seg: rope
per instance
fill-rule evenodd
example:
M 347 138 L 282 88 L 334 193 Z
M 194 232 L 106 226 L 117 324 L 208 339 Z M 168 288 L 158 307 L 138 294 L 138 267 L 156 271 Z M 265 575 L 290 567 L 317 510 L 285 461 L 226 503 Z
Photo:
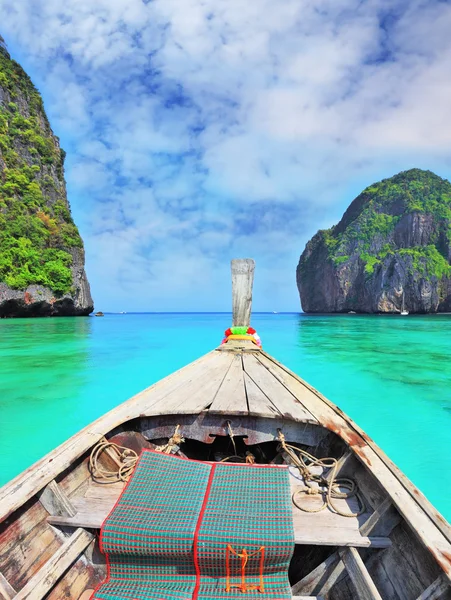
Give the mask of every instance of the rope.
M 179 432 L 180 430 L 180 425 L 177 425 L 174 432 L 172 436 L 168 441 L 168 443 L 157 447 L 155 449 L 166 454 L 171 454 L 174 447 L 178 446 L 185 441 L 185 440 Z
M 108 441 L 106 438 L 102 438 L 95 446 L 92 451 L 90 457 L 90 471 L 94 480 L 101 483 L 115 483 L 119 481 L 127 482 L 130 477 L 138 459 L 137 453 L 133 450 Z M 115 470 L 108 469 L 100 464 L 99 457 L 105 450 L 109 450 L 108 454 L 118 466 Z M 117 453 L 116 457 L 111 453 Z
M 230 421 L 227 421 L 228 434 L 231 440 L 234 450 L 235 454 L 227 457 L 218 462 L 226 462 L 233 459 L 237 459 L 239 463 L 240 462 L 244 462 L 247 464 L 251 465 L 255 464 L 255 456 L 251 452 L 247 451 L 245 457 L 240 456 L 237 454 L 237 450 L 234 438 L 235 435 L 232 428 Z
M 234 439 L 234 433 L 230 421 L 227 421 L 227 423 L 228 433 L 232 442 L 233 447 L 235 456 L 237 455 L 237 451 L 236 446 Z
M 296 507 L 305 512 L 314 513 L 320 512 L 327 507 L 333 512 L 344 517 L 355 517 L 365 512 L 365 505 L 359 493 L 355 481 L 349 478 L 336 478 L 338 463 L 337 459 L 331 457 L 319 459 L 301 449 L 286 443 L 284 435 L 280 429 L 278 431 L 278 438 L 283 449 L 292 460 L 294 464 L 298 469 L 305 482 L 305 487 L 294 492 L 292 496 L 292 500 Z M 322 506 L 316 509 L 310 509 L 298 503 L 298 497 L 301 493 L 311 495 L 325 495 Z M 353 513 L 346 513 L 342 511 L 334 505 L 333 499 L 347 499 L 355 496 L 359 504 L 359 508 L 357 512 Z M 327 469 L 331 469 L 329 476 L 326 478 L 321 475 L 316 475 L 309 469 L 314 466 L 319 466 Z M 345 488 L 347 491 L 342 492 L 340 489 Z M 314 482 L 318 486 L 312 485 Z M 321 486 L 326 489 L 320 489 Z
M 93 480 L 102 483 L 115 483 L 119 481 L 127 482 L 129 479 L 136 465 L 138 458 L 138 454 L 133 450 L 108 441 L 104 436 L 94 447 L 90 456 L 90 469 Z M 177 425 L 173 435 L 169 440 L 167 444 L 154 448 L 166 454 L 170 454 L 174 448 L 184 442 L 184 439 L 179 432 L 181 425 Z M 105 451 L 116 464 L 117 468 L 113 470 L 105 467 L 100 464 L 100 456 Z
M 226 548 L 226 592 L 230 592 L 232 588 L 238 588 L 243 593 L 253 590 L 257 590 L 262 593 L 264 592 L 264 584 L 263 575 L 265 546 L 262 546 L 250 555 L 244 547 L 241 553 L 234 550 L 232 546 L 229 543 Z M 259 585 L 247 585 L 245 577 L 245 571 L 248 560 L 258 554 L 260 554 L 259 571 Z M 231 576 L 230 563 L 230 553 L 240 558 L 241 558 L 241 566 L 240 570 L 241 574 L 241 584 L 231 584 L 230 581 Z
M 236 455 L 232 455 L 220 460 L 219 462 L 226 462 L 233 459 L 237 459 L 237 462 L 246 462 L 244 458 L 240 456 Z

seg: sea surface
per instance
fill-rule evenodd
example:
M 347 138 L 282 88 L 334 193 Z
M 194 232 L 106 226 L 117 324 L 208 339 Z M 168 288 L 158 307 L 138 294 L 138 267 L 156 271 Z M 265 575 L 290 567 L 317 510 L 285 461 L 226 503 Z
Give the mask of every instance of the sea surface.
M 451 316 L 362 316 L 358 315 L 310 316 L 299 314 L 257 314 L 253 315 L 252 322 L 262 339 L 264 349 L 313 385 L 354 419 L 425 494 L 447 519 L 451 521 L 451 472 L 450 468 L 451 412 Z M 0 320 L 0 486 L 96 418 L 164 376 L 185 365 L 217 346 L 230 322 L 230 314 L 108 314 L 104 317 Z

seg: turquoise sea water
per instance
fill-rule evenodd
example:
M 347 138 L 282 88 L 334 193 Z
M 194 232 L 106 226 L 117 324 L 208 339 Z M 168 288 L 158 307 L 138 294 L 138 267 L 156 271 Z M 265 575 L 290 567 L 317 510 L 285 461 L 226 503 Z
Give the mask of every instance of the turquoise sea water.
M 447 518 L 451 521 L 451 472 L 449 468 L 451 419 L 451 316 L 309 316 L 298 314 L 254 314 L 251 322 L 260 335 L 266 350 L 318 389 L 352 417 L 384 450 Z M 219 344 L 224 330 L 231 324 L 228 314 L 127 314 L 85 318 L 0 320 L 0 485 L 6 482 L 91 421 L 162 377 L 192 361 Z

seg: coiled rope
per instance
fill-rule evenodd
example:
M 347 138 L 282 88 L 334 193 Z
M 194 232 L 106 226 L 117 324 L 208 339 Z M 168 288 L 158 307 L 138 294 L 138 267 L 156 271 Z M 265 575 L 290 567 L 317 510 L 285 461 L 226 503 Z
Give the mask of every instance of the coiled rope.
M 338 463 L 337 459 L 331 457 L 319 459 L 301 449 L 286 443 L 284 435 L 280 429 L 278 431 L 278 439 L 281 447 L 291 459 L 299 471 L 304 480 L 305 487 L 294 492 L 292 496 L 292 500 L 296 507 L 305 512 L 314 513 L 320 512 L 327 507 L 333 512 L 344 517 L 355 517 L 365 512 L 365 504 L 358 492 L 357 484 L 351 478 L 336 478 Z M 343 512 L 333 503 L 333 499 L 347 499 L 355 496 L 359 504 L 359 508 L 357 512 L 349 513 Z M 301 494 L 314 495 L 324 495 L 322 507 L 315 509 L 308 508 L 299 503 L 299 498 Z M 327 478 L 322 475 L 315 475 L 310 468 L 315 466 L 331 469 Z M 311 485 L 316 482 L 317 486 Z M 345 492 L 340 490 L 346 488 Z
M 120 481 L 127 482 L 132 474 L 138 460 L 138 454 L 133 450 L 108 441 L 104 436 L 94 447 L 91 453 L 89 464 L 92 477 L 96 482 L 104 484 L 109 483 L 115 483 Z M 168 443 L 154 448 L 163 453 L 169 454 L 185 440 L 180 433 L 180 425 L 177 425 L 171 438 L 169 438 Z M 104 452 L 117 464 L 116 469 L 108 469 L 100 463 L 100 457 Z
M 99 483 L 115 483 L 121 481 L 126 482 L 130 477 L 138 459 L 137 453 L 133 450 L 108 441 L 106 438 L 102 438 L 96 445 L 91 452 L 89 464 L 92 478 Z M 106 451 L 108 455 L 116 464 L 117 468 L 113 470 L 102 466 L 99 459 L 101 454 Z

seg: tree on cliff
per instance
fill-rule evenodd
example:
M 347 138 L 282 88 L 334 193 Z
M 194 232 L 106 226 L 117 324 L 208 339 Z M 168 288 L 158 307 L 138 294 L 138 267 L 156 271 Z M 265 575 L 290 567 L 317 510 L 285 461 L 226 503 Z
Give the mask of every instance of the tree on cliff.
M 369 313 L 382 312 L 400 313 L 403 295 L 407 310 L 420 313 L 450 311 L 451 304 L 451 184 L 428 170 L 412 169 L 368 187 L 351 203 L 340 222 L 329 230 L 319 231 L 308 243 L 300 259 L 297 270 L 297 280 L 303 310 L 307 312 L 345 312 L 352 311 Z
M 83 243 L 70 213 L 64 178 L 64 153 L 50 127 L 40 95 L 20 65 L 10 58 L 3 40 L 0 36 L 0 316 L 48 314 L 89 314 L 93 308 L 88 284 L 84 270 L 84 256 Z

